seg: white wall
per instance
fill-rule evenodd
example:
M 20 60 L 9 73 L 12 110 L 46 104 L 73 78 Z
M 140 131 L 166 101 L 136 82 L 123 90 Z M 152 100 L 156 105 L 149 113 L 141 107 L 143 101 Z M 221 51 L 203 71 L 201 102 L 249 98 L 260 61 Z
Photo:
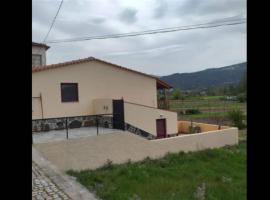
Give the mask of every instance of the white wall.
M 41 55 L 42 61 L 41 60 L 42 65 L 46 65 L 46 49 L 44 47 L 32 46 L 32 54 L 34 54 Z
M 113 102 L 112 99 L 95 99 L 93 100 L 94 114 L 112 114 L 113 112 L 113 105 L 112 107 Z
M 155 136 L 157 135 L 156 124 L 156 119 L 166 119 L 166 127 L 167 135 L 174 134 L 178 133 L 177 113 L 175 112 L 163 110 L 140 105 L 132 104 L 133 103 L 124 102 L 125 122 L 149 133 L 150 133 Z
M 238 129 L 233 127 L 229 128 L 220 130 L 211 131 L 203 133 L 190 134 L 179 136 L 174 137 L 155 140 L 153 140 L 149 141 L 153 144 L 157 145 L 163 156 L 165 152 L 170 152 L 172 153 L 182 151 L 188 152 L 189 151 L 196 151 L 211 148 L 217 148 L 222 147 L 228 145 L 233 145 L 238 144 Z

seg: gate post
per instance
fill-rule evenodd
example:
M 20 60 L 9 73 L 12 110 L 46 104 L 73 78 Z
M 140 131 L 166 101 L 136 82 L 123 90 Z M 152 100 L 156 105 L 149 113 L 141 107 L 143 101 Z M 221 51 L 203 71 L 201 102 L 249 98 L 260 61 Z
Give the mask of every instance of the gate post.
M 98 116 L 96 114 L 96 119 L 97 133 L 98 136 L 99 132 L 99 128 L 98 130 L 99 126 Z

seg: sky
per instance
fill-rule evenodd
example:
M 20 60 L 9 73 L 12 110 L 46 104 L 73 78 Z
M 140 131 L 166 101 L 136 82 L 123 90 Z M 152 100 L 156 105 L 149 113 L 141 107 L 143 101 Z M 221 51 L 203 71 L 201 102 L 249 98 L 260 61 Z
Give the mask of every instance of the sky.
M 49 43 L 50 48 L 47 52 L 47 64 L 63 62 L 92 56 L 101 59 L 139 71 L 159 76 L 177 73 L 193 72 L 203 70 L 207 68 L 217 68 L 246 61 L 246 24 L 240 24 L 240 25 L 184 31 L 124 38 L 84 41 L 65 43 Z M 223 21 L 221 19 L 239 19 L 246 18 L 246 0 L 64 0 L 62 7 L 47 40 L 53 40 L 123 33 L 142 31 L 146 30 L 191 25 L 203 23 Z M 32 0 L 32 41 L 37 42 L 42 42 L 51 24 L 60 4 L 61 0 Z

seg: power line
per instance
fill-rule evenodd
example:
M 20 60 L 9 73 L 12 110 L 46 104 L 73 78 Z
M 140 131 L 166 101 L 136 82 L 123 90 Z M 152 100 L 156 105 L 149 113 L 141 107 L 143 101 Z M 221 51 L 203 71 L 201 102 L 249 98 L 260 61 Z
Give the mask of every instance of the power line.
M 46 40 L 49 35 L 50 32 L 55 22 L 61 8 L 64 0 L 62 0 L 60 4 L 56 14 L 52 22 L 48 32 L 47 33 L 43 41 L 44 44 Z
M 66 39 L 54 40 L 49 41 L 46 43 L 54 43 L 73 42 L 89 40 L 104 39 L 118 38 L 127 37 L 131 37 L 143 35 L 155 34 L 172 32 L 189 30 L 198 29 L 211 28 L 223 26 L 230 26 L 235 25 L 242 24 L 246 23 L 245 19 L 241 19 L 241 21 L 230 20 L 228 21 L 223 21 L 222 23 L 218 23 L 218 25 L 216 21 L 213 25 L 213 22 L 211 23 L 198 24 L 194 25 L 185 26 L 168 28 L 158 29 L 149 30 L 138 32 L 134 32 L 118 34 L 105 35 L 99 36 L 93 36 L 77 38 Z

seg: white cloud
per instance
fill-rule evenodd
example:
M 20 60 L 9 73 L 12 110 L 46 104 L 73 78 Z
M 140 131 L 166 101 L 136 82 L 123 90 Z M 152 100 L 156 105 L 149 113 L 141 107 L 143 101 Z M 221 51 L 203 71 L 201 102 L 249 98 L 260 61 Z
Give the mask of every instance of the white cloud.
M 246 61 L 246 25 L 236 25 L 236 26 L 186 31 L 162 34 L 140 36 L 136 37 L 102 40 L 95 40 L 70 43 L 52 44 L 48 44 L 52 47 L 48 51 L 48 63 L 54 63 L 86 57 L 93 56 L 126 66 L 127 67 L 153 74 L 162 75 L 200 70 L 210 67 L 220 67 L 240 62 Z M 242 0 L 187 0 L 183 1 L 175 0 L 157 0 L 137 1 L 115 0 L 101 0 L 97 2 L 90 0 L 65 0 L 55 24 L 49 36 L 48 40 L 90 36 L 104 35 L 171 27 L 195 24 L 207 22 L 225 18 L 237 19 L 246 16 L 246 1 Z M 32 33 L 33 37 L 33 41 L 41 42 L 48 30 L 54 16 L 60 3 L 60 0 L 33 0 L 33 17 L 32 22 L 33 28 Z

